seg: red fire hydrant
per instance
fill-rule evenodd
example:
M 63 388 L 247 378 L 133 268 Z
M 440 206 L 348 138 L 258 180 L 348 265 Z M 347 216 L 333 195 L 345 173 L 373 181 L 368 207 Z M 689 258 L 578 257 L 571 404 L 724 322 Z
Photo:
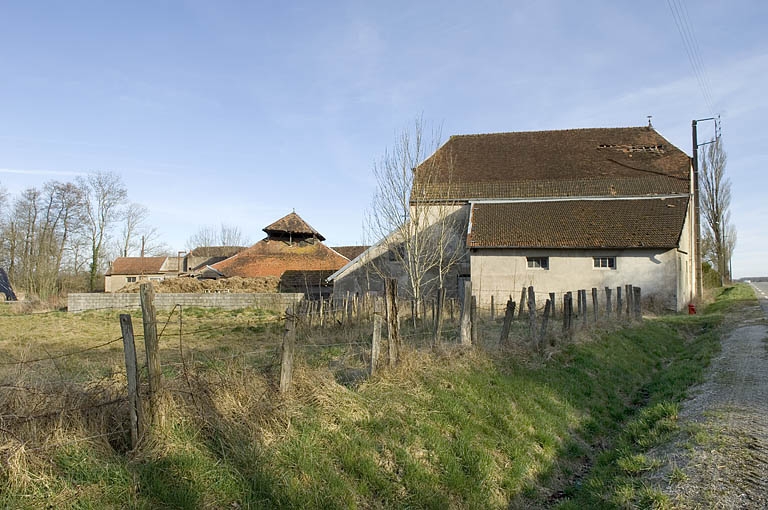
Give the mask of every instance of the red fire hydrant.
M 695 315 L 696 313 L 696 307 L 694 303 L 689 303 L 688 306 L 688 314 L 691 315 Z

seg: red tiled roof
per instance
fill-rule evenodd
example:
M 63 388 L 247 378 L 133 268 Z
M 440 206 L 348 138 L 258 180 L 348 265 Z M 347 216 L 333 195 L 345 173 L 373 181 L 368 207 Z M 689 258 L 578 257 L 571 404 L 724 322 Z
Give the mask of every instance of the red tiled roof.
M 167 257 L 118 257 L 113 261 L 110 269 L 106 275 L 130 275 L 153 274 L 159 274 L 164 263 Z
M 603 128 L 452 136 L 447 142 L 417 168 L 414 189 L 411 199 L 455 199 L 584 196 L 688 193 L 690 158 L 649 126 L 628 128 Z
M 582 200 L 558 201 L 482 203 L 472 205 L 471 230 L 467 237 L 467 247 L 565 248 L 672 248 L 677 246 L 687 212 L 688 197 L 662 199 L 612 200 Z
M 200 257 L 229 257 L 247 248 L 248 247 L 234 246 L 201 246 L 195 248 L 189 252 L 189 256 Z
M 303 236 L 313 236 L 322 241 L 326 239 L 321 234 L 307 223 L 296 213 L 292 212 L 271 224 L 262 230 L 269 235 L 276 235 L 287 234 Z
M 348 259 L 351 260 L 355 258 L 361 254 L 370 247 L 368 246 L 339 246 L 335 247 L 332 247 L 333 250 L 339 253 Z
M 263 239 L 249 248 L 221 262 L 214 264 L 212 267 L 228 276 L 254 277 L 265 276 L 275 276 L 280 277 L 286 270 L 337 270 L 346 264 L 348 260 L 327 247 L 319 241 L 311 242 L 290 243 L 280 240 Z

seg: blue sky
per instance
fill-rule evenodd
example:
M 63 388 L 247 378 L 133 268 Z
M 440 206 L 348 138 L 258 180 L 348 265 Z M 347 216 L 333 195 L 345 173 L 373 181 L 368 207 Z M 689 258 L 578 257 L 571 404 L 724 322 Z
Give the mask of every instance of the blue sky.
M 768 120 L 768 2 L 684 2 L 704 62 L 713 105 L 710 109 L 693 72 L 667 1 L 389 2 L 266 2 L 247 1 L 25 2 L 0 0 L 0 184 L 13 193 L 52 179 L 66 180 L 87 171 L 106 170 L 121 173 L 132 200 L 148 206 L 154 224 L 172 249 L 183 249 L 186 239 L 202 225 L 235 224 L 254 242 L 264 236 L 260 229 L 293 209 L 336 245 L 361 243 L 362 219 L 373 193 L 372 164 L 417 116 L 442 127 L 442 135 L 509 131 L 645 125 L 652 114 L 655 129 L 690 155 L 690 120 L 720 114 L 734 192 L 733 212 L 740 239 L 733 260 L 735 276 L 766 274 L 768 208 L 766 166 L 768 154 L 764 125 Z M 709 137 L 712 129 L 704 124 L 699 138 Z

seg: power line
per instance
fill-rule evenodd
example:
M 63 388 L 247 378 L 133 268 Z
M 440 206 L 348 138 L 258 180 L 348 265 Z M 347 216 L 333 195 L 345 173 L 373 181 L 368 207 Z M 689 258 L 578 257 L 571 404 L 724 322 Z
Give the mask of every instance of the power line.
M 707 72 L 693 28 L 687 9 L 682 0 L 667 0 L 668 5 L 685 50 L 706 105 L 710 112 L 714 115 L 713 98 Z

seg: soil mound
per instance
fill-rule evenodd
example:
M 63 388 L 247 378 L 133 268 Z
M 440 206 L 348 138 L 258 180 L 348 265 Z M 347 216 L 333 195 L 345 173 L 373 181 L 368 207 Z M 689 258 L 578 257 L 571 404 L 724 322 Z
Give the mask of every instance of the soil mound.
M 217 292 L 246 293 L 278 293 L 280 278 L 272 276 L 250 278 L 234 277 L 216 280 L 200 280 L 190 277 L 181 277 L 152 282 L 156 293 L 194 293 Z M 136 282 L 121 288 L 118 292 L 125 293 L 139 293 L 140 283 Z

